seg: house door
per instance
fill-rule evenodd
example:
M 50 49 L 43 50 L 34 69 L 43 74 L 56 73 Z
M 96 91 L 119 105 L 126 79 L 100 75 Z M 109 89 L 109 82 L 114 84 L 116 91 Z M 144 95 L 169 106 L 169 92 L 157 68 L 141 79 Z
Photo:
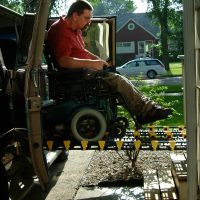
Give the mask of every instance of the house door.
M 151 56 L 152 52 L 152 46 L 153 42 L 151 41 L 138 41 L 138 56 L 136 56 L 140 58 L 143 57 L 141 58 L 146 57 L 151 57 L 152 55 Z
M 146 57 L 154 57 L 154 54 L 152 46 L 153 45 L 153 41 L 149 40 L 147 41 L 145 41 L 145 51 Z
M 146 56 L 145 53 L 145 41 L 138 41 L 138 58 L 142 58 Z

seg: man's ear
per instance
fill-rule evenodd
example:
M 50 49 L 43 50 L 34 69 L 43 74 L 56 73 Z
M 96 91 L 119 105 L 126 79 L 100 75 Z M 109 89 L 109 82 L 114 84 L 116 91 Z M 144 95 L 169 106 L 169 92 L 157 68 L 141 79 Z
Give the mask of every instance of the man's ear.
M 75 11 L 73 14 L 73 17 L 74 21 L 77 21 L 78 17 L 78 15 Z

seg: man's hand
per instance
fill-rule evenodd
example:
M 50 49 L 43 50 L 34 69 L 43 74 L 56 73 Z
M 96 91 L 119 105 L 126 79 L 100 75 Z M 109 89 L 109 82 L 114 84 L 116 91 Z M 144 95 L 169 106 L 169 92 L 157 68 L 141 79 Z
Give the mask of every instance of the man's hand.
M 91 65 L 87 67 L 90 68 L 90 69 L 95 71 L 102 70 L 106 67 L 109 67 L 109 64 L 105 61 L 100 59 L 98 60 L 91 60 Z

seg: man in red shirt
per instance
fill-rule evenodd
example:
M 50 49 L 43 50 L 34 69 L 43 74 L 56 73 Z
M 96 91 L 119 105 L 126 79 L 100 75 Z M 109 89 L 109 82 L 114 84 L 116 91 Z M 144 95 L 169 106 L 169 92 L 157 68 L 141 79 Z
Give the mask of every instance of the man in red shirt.
M 72 69 L 77 68 L 84 68 L 93 71 L 103 70 L 104 67 L 109 67 L 109 63 L 101 59 L 97 56 L 86 50 L 82 37 L 82 30 L 86 29 L 90 24 L 92 16 L 93 7 L 90 3 L 84 0 L 78 0 L 70 6 L 67 16 L 62 16 L 59 20 L 52 24 L 48 32 L 47 39 L 48 44 L 52 51 L 58 63 L 59 67 L 64 68 Z M 172 114 L 172 110 L 168 108 L 164 108 L 155 104 L 155 103 L 151 101 L 135 88 L 133 84 L 129 80 L 122 76 L 111 72 L 106 72 L 104 80 L 110 87 L 114 91 L 119 92 L 124 98 L 128 107 L 129 112 L 133 114 L 136 118 L 139 124 L 144 124 L 167 118 L 168 116 Z

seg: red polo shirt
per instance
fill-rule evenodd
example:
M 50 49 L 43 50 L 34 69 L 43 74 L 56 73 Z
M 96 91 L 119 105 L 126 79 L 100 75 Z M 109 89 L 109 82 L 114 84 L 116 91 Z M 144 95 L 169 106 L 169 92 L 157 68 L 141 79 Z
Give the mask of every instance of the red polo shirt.
M 57 60 L 63 56 L 72 57 L 84 59 L 91 59 L 91 57 L 88 53 L 84 46 L 84 43 L 82 37 L 82 31 L 80 30 L 73 31 L 68 25 L 67 21 L 65 21 L 65 17 L 61 17 L 59 20 L 53 23 L 48 31 L 47 39 L 49 47 L 50 47 L 53 52 L 56 59 Z

